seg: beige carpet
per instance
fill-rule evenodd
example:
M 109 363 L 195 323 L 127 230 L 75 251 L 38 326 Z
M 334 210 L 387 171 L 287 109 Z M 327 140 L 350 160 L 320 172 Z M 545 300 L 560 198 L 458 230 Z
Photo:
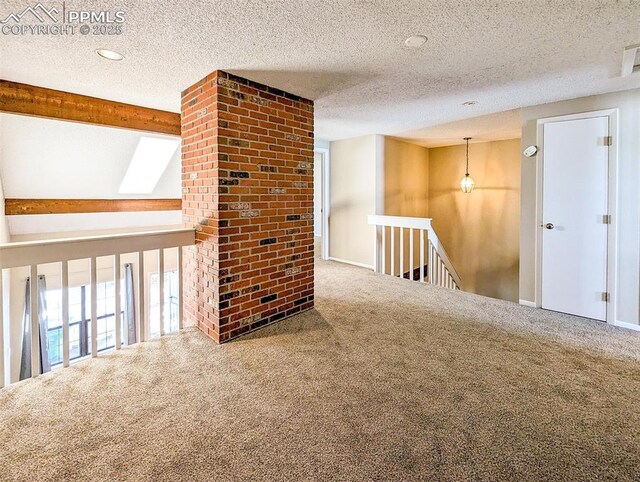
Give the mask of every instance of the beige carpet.
M 542 312 L 503 302 L 372 274 L 366 270 L 320 261 L 317 271 L 317 309 L 267 328 L 241 340 L 220 347 L 193 329 L 16 385 L 0 392 L 0 480 L 129 480 L 133 481 L 234 480 L 294 481 L 299 480 L 517 480 L 637 480 L 640 464 L 640 334 L 577 318 Z

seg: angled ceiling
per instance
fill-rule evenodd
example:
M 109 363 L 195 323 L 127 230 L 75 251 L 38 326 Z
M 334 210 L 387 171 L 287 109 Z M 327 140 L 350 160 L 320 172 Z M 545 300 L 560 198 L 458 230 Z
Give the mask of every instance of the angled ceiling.
M 618 90 L 640 87 L 640 74 L 619 78 L 623 47 L 640 42 L 640 3 L 635 1 L 593 0 L 562 2 L 472 0 L 460 1 L 343 1 L 267 2 L 255 0 L 212 2 L 187 0 L 152 1 L 92 0 L 91 10 L 126 11 L 123 34 L 108 36 L 2 36 L 0 77 L 7 79 L 178 112 L 181 91 L 214 69 L 223 69 L 316 100 L 316 137 L 330 140 L 372 133 L 396 135 L 426 127 L 541 103 Z M 407 50 L 402 42 L 412 34 L 425 34 L 430 40 L 419 50 Z M 105 61 L 94 54 L 97 48 L 110 48 L 126 55 L 122 62 Z M 0 11 L 1 18 L 25 8 L 24 0 L 5 0 Z M 479 101 L 473 108 L 460 105 L 467 100 Z M 61 1 L 50 1 L 46 6 L 61 5 Z
M 172 137 L 135 131 L 0 113 L 0 176 L 6 198 L 91 198 L 95 199 L 144 198 L 181 198 L 180 151 L 176 151 L 152 193 L 144 195 L 134 194 L 120 194 L 119 189 L 141 136 L 168 139 Z
M 171 137 L 128 130 L 6 114 L 0 114 L 0 178 L 5 198 L 87 198 L 91 199 L 172 198 L 181 198 L 181 170 L 179 150 L 173 156 L 152 193 L 146 195 L 120 194 L 119 188 L 141 136 L 175 139 Z M 9 231 L 12 236 L 40 233 L 91 232 L 95 234 L 124 227 L 129 231 L 144 228 L 173 226 L 181 224 L 181 211 L 156 211 L 152 212 L 136 212 L 7 216 Z

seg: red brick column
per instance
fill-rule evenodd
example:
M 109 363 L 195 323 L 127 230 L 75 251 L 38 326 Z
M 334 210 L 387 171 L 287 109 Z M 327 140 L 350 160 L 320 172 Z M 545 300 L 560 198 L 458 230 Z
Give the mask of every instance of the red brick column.
M 182 93 L 182 184 L 183 218 L 185 225 L 197 229 L 197 245 L 184 255 L 184 297 L 185 319 L 195 324 L 216 341 L 221 342 L 313 307 L 314 297 L 313 234 L 313 102 L 221 71 L 216 71 Z

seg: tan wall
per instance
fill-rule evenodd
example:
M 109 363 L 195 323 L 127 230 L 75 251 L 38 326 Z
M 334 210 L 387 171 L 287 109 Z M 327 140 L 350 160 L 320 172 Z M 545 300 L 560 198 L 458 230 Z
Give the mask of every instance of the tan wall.
M 374 244 L 375 228 L 368 224 L 367 216 L 376 213 L 377 167 L 379 160 L 378 150 L 382 136 L 371 135 L 361 137 L 331 142 L 330 153 L 331 162 L 330 169 L 330 212 L 329 216 L 330 230 L 330 257 L 355 263 L 372 266 L 374 262 Z
M 635 324 L 639 324 L 640 302 L 640 200 L 638 186 L 640 182 L 640 89 L 581 98 L 560 102 L 530 107 L 522 109 L 522 147 L 537 144 L 537 119 L 614 108 L 619 108 L 618 176 L 617 249 L 617 288 L 616 299 L 617 321 Z M 520 237 L 521 241 L 520 286 L 520 298 L 531 302 L 535 300 L 536 226 L 536 167 L 537 157 L 529 158 L 522 157 L 521 181 L 522 185 Z
M 383 209 L 382 214 L 391 216 L 428 217 L 429 163 L 429 150 L 424 147 L 402 141 L 389 137 L 385 137 L 383 153 L 383 178 L 380 186 L 382 190 L 383 202 Z M 410 267 L 410 240 L 409 231 L 405 229 L 404 238 L 404 251 L 403 272 L 420 266 L 420 256 L 418 231 L 414 232 L 414 264 Z M 391 231 L 387 227 L 385 235 L 387 240 L 384 270 L 387 274 L 391 272 L 391 250 L 390 241 Z M 394 230 L 395 246 L 399 246 L 400 240 L 399 230 Z M 400 267 L 399 252 L 395 253 L 395 269 L 399 271 Z M 380 239 L 383 233 L 379 233 Z
M 427 148 L 394 139 L 385 136 L 384 145 L 384 215 L 419 217 L 428 217 L 429 164 L 429 152 Z
M 460 190 L 459 183 L 464 174 L 465 145 L 429 149 L 429 217 L 433 218 L 433 225 L 461 278 L 463 290 L 487 296 L 518 302 L 520 200 L 520 139 L 470 144 L 470 172 L 477 186 L 471 194 L 465 194 Z

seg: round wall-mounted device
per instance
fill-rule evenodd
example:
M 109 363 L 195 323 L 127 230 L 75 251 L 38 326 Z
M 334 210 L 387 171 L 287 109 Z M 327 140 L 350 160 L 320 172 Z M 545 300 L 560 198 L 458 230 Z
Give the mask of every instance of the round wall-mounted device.
M 532 145 L 528 147 L 523 151 L 524 156 L 529 157 L 531 157 L 535 155 L 538 151 L 538 150 L 537 146 L 533 145 Z

